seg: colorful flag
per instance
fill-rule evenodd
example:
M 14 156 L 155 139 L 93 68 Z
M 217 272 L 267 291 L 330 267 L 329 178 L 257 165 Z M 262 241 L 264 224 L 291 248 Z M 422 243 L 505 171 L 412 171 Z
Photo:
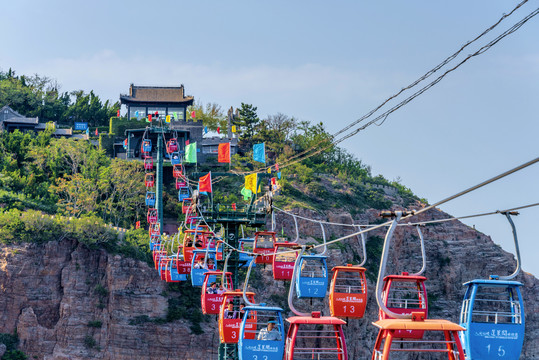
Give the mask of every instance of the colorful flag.
M 244 200 L 248 200 L 252 195 L 252 191 L 247 189 L 244 186 L 241 191 L 242 196 L 243 194 Z
M 236 211 L 236 203 L 232 203 L 231 206 L 232 204 L 232 210 L 235 211 Z
M 170 115 L 166 115 L 166 122 L 169 123 L 171 122 L 171 116 Z
M 151 123 L 152 121 L 152 114 L 148 114 L 148 120 L 147 121 Z
M 234 124 L 231 129 L 232 133 L 236 133 L 236 127 Z
M 204 134 L 207 134 L 208 133 L 208 129 L 206 125 L 204 128 Z
M 86 131 L 86 135 L 89 136 L 89 128 L 87 128 Z
M 223 163 L 229 163 L 231 162 L 230 149 L 230 143 L 220 143 L 218 147 L 218 162 Z
M 137 221 L 135 225 L 135 228 L 138 229 L 140 228 L 141 222 L 139 221 Z
M 174 119 L 174 120 L 178 120 L 177 112 L 175 112 L 173 113 Z
M 253 147 L 253 160 L 259 162 L 266 164 L 265 163 L 265 143 L 261 143 L 259 144 L 255 144 Z
M 193 110 L 191 113 L 191 118 L 196 119 L 196 111 Z
M 118 109 L 117 112 L 117 117 L 120 117 L 120 109 Z
M 278 172 L 277 175 L 277 177 L 280 181 L 281 177 L 281 172 Z
M 217 127 L 217 133 L 220 134 L 220 127 Z
M 200 178 L 199 179 L 199 192 L 202 192 L 211 193 L 212 191 L 211 170 L 208 174 Z
M 270 167 L 267 169 L 267 173 L 271 174 L 271 167 Z
M 276 171 L 279 171 L 279 166 L 276 162 L 275 167 Z
M 245 176 L 245 188 L 253 193 L 256 193 L 257 191 L 256 187 L 257 181 L 257 173 Z
M 271 179 L 271 183 L 272 185 L 276 185 L 276 178 L 274 177 L 272 178 Z
M 137 111 L 135 111 L 135 116 L 138 120 L 139 114 L 139 112 Z
M 186 140 L 185 143 L 186 146 L 189 145 L 190 141 L 189 143 L 189 140 Z
M 96 128 L 95 132 L 95 136 L 98 136 L 98 128 Z
M 185 149 L 185 162 L 190 163 L 197 163 L 197 155 L 196 142 L 193 143 L 188 145 L 187 145 Z

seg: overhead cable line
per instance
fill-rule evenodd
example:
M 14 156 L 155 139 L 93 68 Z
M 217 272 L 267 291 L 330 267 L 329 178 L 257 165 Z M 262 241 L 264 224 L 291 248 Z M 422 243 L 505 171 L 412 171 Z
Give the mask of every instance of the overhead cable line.
M 319 144 L 289 158 L 287 162 L 279 165 L 281 169 L 307 159 L 324 151 L 357 134 L 366 128 L 379 120 L 387 118 L 387 116 L 405 105 L 437 84 L 447 75 L 457 69 L 470 59 L 482 54 L 495 45 L 504 38 L 520 29 L 524 24 L 539 13 L 539 8 L 532 12 L 498 36 L 465 58 L 455 66 L 446 71 L 436 79 L 419 90 L 407 98 L 359 128 L 337 139 L 334 138 L 368 118 L 388 102 L 400 94 L 404 91 L 413 87 L 433 74 L 457 56 L 466 47 L 480 38 L 493 29 L 503 20 L 512 14 L 519 8 L 529 0 L 525 0 L 519 4 L 508 14 L 504 14 L 501 19 L 473 40 L 464 45 L 457 52 L 446 59 L 436 67 L 430 70 L 420 78 L 394 95 L 387 99 L 380 105 L 368 113 L 331 136 L 331 140 L 327 140 L 328 145 Z M 265 171 L 270 167 L 266 167 L 259 170 L 244 172 L 237 172 L 240 174 L 251 174 Z M 316 152 L 308 153 L 316 148 Z

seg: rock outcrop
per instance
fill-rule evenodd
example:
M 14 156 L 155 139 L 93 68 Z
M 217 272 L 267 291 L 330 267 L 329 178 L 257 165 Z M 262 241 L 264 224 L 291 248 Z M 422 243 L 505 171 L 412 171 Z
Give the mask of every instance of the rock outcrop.
M 35 244 L 0 246 L 0 333 L 11 333 L 16 331 L 20 340 L 19 348 L 32 358 L 45 359 L 217 359 L 218 339 L 215 316 L 207 316 L 206 321 L 201 323 L 203 334 L 197 335 L 191 331 L 191 324 L 185 320 L 166 321 L 170 295 L 166 283 L 160 280 L 155 270 L 143 262 L 108 253 L 103 250 L 89 249 L 75 240 L 63 240 L 39 245 Z M 430 318 L 444 318 L 457 322 L 464 290 L 461 284 L 475 278 L 483 278 L 493 273 L 510 274 L 515 266 L 514 256 L 504 251 L 487 236 L 457 221 L 423 227 L 426 242 L 428 287 L 431 307 L 429 313 Z M 345 329 L 350 359 L 369 359 L 377 331 L 371 322 L 376 320 L 378 310 L 373 296 L 378 265 L 371 258 L 367 264 L 370 276 L 368 285 L 369 295 L 367 311 L 363 320 L 351 320 Z M 523 293 L 526 309 L 526 334 L 522 359 L 539 358 L 539 281 L 530 274 L 523 272 L 516 279 L 524 284 Z M 417 271 L 421 265 L 419 245 L 414 228 L 399 226 L 394 237 L 388 267 L 388 272 Z M 257 267 L 251 283 L 257 292 L 257 300 L 280 306 L 286 306 L 286 283 L 274 283 L 269 266 Z M 328 266 L 358 262 L 362 253 L 359 240 L 352 238 L 340 245 L 332 245 L 328 251 Z M 303 209 L 294 209 L 294 213 L 317 219 L 349 224 L 353 217 L 348 213 L 333 211 L 323 214 Z M 301 243 L 318 242 L 322 237 L 319 225 L 299 220 Z M 279 214 L 277 218 L 278 228 L 282 226 L 291 238 L 295 239 L 295 226 L 291 216 Z M 377 230 L 369 234 L 367 244 L 370 249 L 380 248 L 384 230 Z M 376 210 L 369 210 L 354 217 L 354 223 L 374 223 L 377 219 Z M 296 306 L 306 311 L 327 306 L 327 301 L 298 301 Z M 350 233 L 350 228 L 327 226 L 327 239 L 334 238 Z M 449 216 L 433 209 L 416 220 L 427 220 Z M 147 321 L 135 321 L 141 317 Z

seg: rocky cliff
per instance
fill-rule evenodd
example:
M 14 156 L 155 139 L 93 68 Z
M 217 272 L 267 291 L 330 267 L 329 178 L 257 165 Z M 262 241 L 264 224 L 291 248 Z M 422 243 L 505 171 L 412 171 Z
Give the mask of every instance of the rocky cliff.
M 215 317 L 207 315 L 196 330 L 192 321 L 170 317 L 170 307 L 174 300 L 187 296 L 185 287 L 172 289 L 159 279 L 156 271 L 143 262 L 108 253 L 103 250 L 89 249 L 75 240 L 63 240 L 44 244 L 4 245 L 0 247 L 0 333 L 17 333 L 20 341 L 19 348 L 32 358 L 41 359 L 217 359 L 218 336 Z M 510 274 L 515 267 L 515 258 L 493 243 L 490 238 L 457 221 L 427 226 L 423 230 L 426 241 L 428 290 L 429 289 L 430 318 L 445 318 L 457 322 L 463 295 L 462 283 L 475 278 L 483 278 L 493 273 Z M 367 245 L 371 257 L 367 263 L 369 275 L 367 312 L 362 320 L 350 320 L 345 330 L 351 360 L 369 358 L 377 331 L 370 323 L 377 318 L 377 306 L 374 298 L 375 278 L 378 269 L 377 258 L 385 232 L 375 231 L 369 234 Z M 536 278 L 523 272 L 516 279 L 524 283 L 523 294 L 526 307 L 526 335 L 522 359 L 539 359 L 539 304 L 539 283 Z M 419 243 L 413 228 L 399 227 L 395 234 L 388 268 L 388 272 L 417 271 L 421 265 Z M 251 283 L 257 292 L 257 300 L 284 307 L 287 288 L 284 283 L 273 282 L 269 267 L 257 267 Z M 359 261 L 362 253 L 358 239 L 352 238 L 340 245 L 332 245 L 328 252 L 330 266 Z M 313 218 L 349 224 L 353 219 L 349 213 L 336 210 L 323 214 L 303 209 L 293 209 L 294 213 Z M 301 243 L 317 242 L 322 238 L 319 225 L 299 220 Z M 293 218 L 280 213 L 277 217 L 278 228 L 284 227 L 286 233 L 295 239 L 295 230 Z M 354 223 L 372 223 L 377 221 L 377 211 L 372 209 L 354 216 Z M 349 233 L 350 229 L 334 226 L 327 226 L 327 236 L 333 238 Z M 307 311 L 316 308 L 327 307 L 327 302 L 297 302 L 297 307 Z M 449 217 L 440 211 L 434 210 L 422 215 L 418 220 Z M 196 300 L 189 311 L 196 312 Z

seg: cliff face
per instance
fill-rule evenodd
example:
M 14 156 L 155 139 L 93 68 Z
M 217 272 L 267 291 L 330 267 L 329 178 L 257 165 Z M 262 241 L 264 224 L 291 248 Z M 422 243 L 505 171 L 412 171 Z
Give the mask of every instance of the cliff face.
M 206 332 L 198 336 L 191 333 L 188 322 L 179 321 L 161 324 L 149 321 L 137 324 L 137 316 L 147 316 L 151 318 L 166 318 L 168 304 L 166 294 L 166 284 L 159 279 L 155 270 L 142 262 L 108 254 L 102 250 L 89 250 L 75 241 L 64 240 L 40 245 L 31 244 L 0 247 L 0 333 L 12 333 L 16 330 L 20 340 L 19 348 L 31 357 L 36 355 L 38 359 L 162 359 L 166 358 L 183 359 L 206 359 L 211 357 L 212 345 L 215 341 L 214 332 L 203 325 Z
M 0 247 L 0 333 L 12 333 L 16 330 L 20 340 L 19 348 L 32 358 L 43 359 L 217 359 L 218 336 L 215 316 L 206 316 L 206 322 L 201 323 L 204 333 L 196 336 L 190 329 L 190 323 L 184 320 L 166 321 L 136 321 L 142 317 L 146 319 L 166 319 L 171 294 L 165 283 L 159 279 L 156 271 L 145 263 L 117 255 L 111 255 L 102 250 L 90 250 L 72 239 L 38 245 L 32 244 Z M 449 319 L 457 323 L 464 291 L 462 283 L 475 278 L 484 278 L 491 274 L 510 274 L 515 266 L 514 257 L 494 244 L 490 238 L 459 222 L 455 221 L 438 225 L 425 226 L 423 231 L 426 242 L 428 287 L 430 302 L 429 317 Z M 368 285 L 369 297 L 365 318 L 358 320 L 350 320 L 345 330 L 350 359 L 369 359 L 377 332 L 371 322 L 377 319 L 377 308 L 374 296 L 375 283 L 370 279 Z M 524 283 L 523 292 L 526 310 L 526 334 L 522 359 L 539 359 L 539 304 L 539 281 L 530 274 L 521 273 L 517 279 Z M 399 227 L 394 235 L 387 272 L 416 271 L 421 267 L 419 244 L 414 228 Z M 287 283 L 273 281 L 269 265 L 265 269 L 259 265 L 250 281 L 257 293 L 257 301 L 282 306 L 286 304 Z M 340 265 L 359 260 L 362 251 L 358 240 L 353 237 L 339 246 L 332 246 L 328 251 L 328 266 Z M 321 215 L 304 209 L 293 212 L 309 217 L 343 223 L 351 223 L 351 214 L 335 211 Z M 319 225 L 299 220 L 301 243 L 316 242 L 322 237 Z M 294 222 L 290 216 L 281 214 L 277 216 L 278 229 L 282 226 L 291 238 L 295 238 Z M 295 301 L 297 309 L 307 311 L 327 308 L 327 301 Z M 380 248 L 384 230 L 369 233 L 367 246 L 370 250 Z M 354 217 L 354 223 L 371 223 L 377 220 L 375 209 Z M 350 229 L 327 226 L 327 238 L 349 234 Z M 436 210 L 422 215 L 419 221 L 449 216 Z M 371 259 L 367 264 L 371 279 L 377 274 L 378 264 Z

